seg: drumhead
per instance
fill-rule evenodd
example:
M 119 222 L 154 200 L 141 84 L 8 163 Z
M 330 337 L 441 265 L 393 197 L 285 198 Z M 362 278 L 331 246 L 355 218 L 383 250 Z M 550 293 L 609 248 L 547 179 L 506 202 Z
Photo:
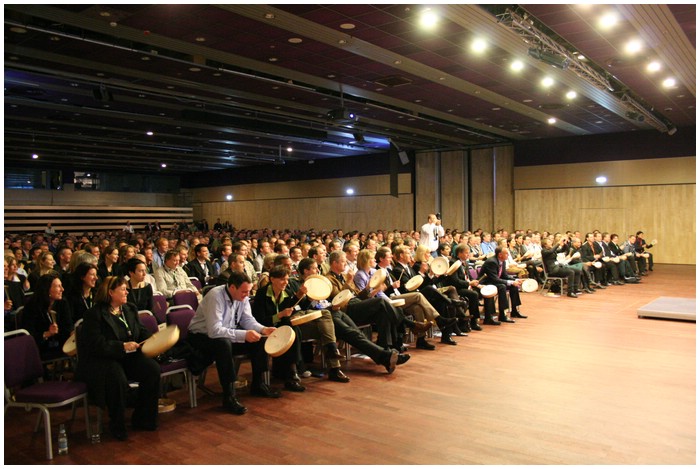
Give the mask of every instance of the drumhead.
M 333 307 L 337 307 L 340 309 L 344 308 L 350 300 L 355 295 L 349 290 L 345 289 L 340 291 L 333 299 L 331 302 Z
M 452 275 L 453 273 L 457 271 L 461 264 L 461 261 L 458 260 L 453 263 L 452 264 L 445 273 L 447 275 Z
M 530 278 L 523 280 L 522 286 L 522 290 L 527 293 L 529 293 L 536 292 L 539 288 L 539 286 L 536 280 L 531 278 Z
M 619 257 L 616 257 L 612 258 L 612 260 L 614 263 L 618 263 L 620 262 L 620 258 Z
M 610 261 L 610 257 L 606 256 L 602 258 L 602 261 L 606 262 L 606 263 Z
M 416 275 L 410 279 L 406 282 L 405 287 L 408 291 L 412 291 L 418 288 L 422 284 L 424 279 L 421 275 Z
M 289 326 L 284 325 L 278 328 L 267 338 L 264 346 L 266 353 L 273 357 L 277 357 L 282 355 L 290 349 L 295 339 L 295 331 Z
M 159 399 L 158 400 L 158 413 L 165 413 L 173 411 L 176 407 L 176 401 L 172 399 L 166 398 L 161 398 Z
M 386 269 L 380 268 L 375 271 L 369 281 L 369 287 L 373 290 L 377 288 L 385 282 L 386 276 Z
M 597 261 L 593 263 L 593 266 L 597 268 L 601 268 L 602 267 L 602 263 L 598 261 Z
M 307 296 L 312 299 L 320 301 L 321 300 L 326 300 L 330 295 L 332 291 L 332 285 L 329 279 L 321 275 L 311 275 L 303 282 L 307 290 Z
M 163 353 L 168 350 L 178 341 L 180 334 L 179 328 L 175 325 L 171 324 L 164 329 L 154 334 L 144 342 L 141 348 L 144 355 L 151 357 L 155 357 Z
M 310 322 L 319 318 L 323 315 L 321 311 L 314 311 L 304 315 L 293 317 L 290 321 L 292 325 L 296 326 L 304 324 Z
M 68 356 L 72 356 L 76 355 L 77 351 L 76 336 L 75 332 L 72 332 L 70 336 L 64 344 L 62 349 L 64 354 Z
M 481 288 L 481 293 L 484 298 L 491 298 L 497 295 L 498 291 L 497 287 L 494 285 L 486 285 Z
M 430 268 L 433 274 L 437 276 L 444 275 L 447 271 L 450 266 L 447 260 L 443 257 L 438 257 L 433 259 L 433 260 L 430 264 Z

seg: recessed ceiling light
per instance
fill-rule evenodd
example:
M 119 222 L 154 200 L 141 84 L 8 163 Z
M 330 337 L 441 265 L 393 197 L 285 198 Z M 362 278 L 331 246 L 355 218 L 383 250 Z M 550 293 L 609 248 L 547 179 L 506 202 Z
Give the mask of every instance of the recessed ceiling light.
M 617 24 L 618 20 L 618 15 L 614 12 L 608 12 L 602 16 L 599 20 L 598 24 L 600 28 L 606 30 L 611 28 Z
M 502 109 L 499 107 L 494 107 L 490 109 L 493 111 L 498 111 Z
M 60 41 L 62 39 L 58 36 L 54 36 L 56 35 L 50 37 L 50 39 L 51 41 L 56 42 Z
M 200 72 L 201 70 L 201 68 L 197 67 L 190 67 L 188 70 L 192 72 Z
M 232 194 L 227 194 L 226 196 L 226 200 L 231 201 L 233 198 Z
M 343 29 L 348 30 L 355 29 L 356 25 L 351 23 L 344 23 L 340 25 L 340 28 Z
M 33 155 L 32 153 L 32 159 L 37 159 L 39 158 L 38 154 L 34 153 Z
M 143 61 L 149 61 L 152 59 L 148 56 L 142 56 L 141 59 Z
M 155 134 L 151 131 L 147 131 L 146 134 L 148 136 L 152 136 Z
M 520 71 L 524 68 L 524 64 L 523 62 L 519 60 L 516 60 L 512 62 L 510 66 L 511 70 L 516 71 Z
M 556 123 L 556 119 L 552 117 L 551 117 L 546 121 L 551 125 Z
M 421 14 L 419 21 L 420 26 L 426 29 L 430 29 L 434 28 L 437 24 L 439 20 L 438 15 L 434 11 L 427 7 Z
M 571 90 L 567 92 L 565 96 L 566 96 L 567 99 L 572 100 L 576 98 L 577 97 L 577 93 L 575 91 Z
M 652 73 L 655 72 L 659 71 L 661 68 L 661 63 L 657 61 L 651 61 L 647 66 L 647 71 L 652 72 Z
M 594 180 L 599 184 L 603 184 L 607 182 L 607 177 L 603 176 L 599 176 Z
M 347 188 L 346 190 L 346 194 L 349 195 L 353 195 L 354 193 L 354 189 L 352 188 Z
M 268 13 L 270 12 L 266 13 L 265 12 L 264 18 L 267 19 L 274 19 L 275 17 L 276 16 L 272 13 Z
M 541 84 L 543 87 L 548 88 L 552 86 L 553 86 L 554 82 L 553 78 L 549 77 L 546 77 L 542 79 Z
M 671 77 L 667 78 L 662 82 L 663 87 L 668 88 L 672 88 L 676 86 L 676 82 L 675 78 Z
M 110 17 L 111 15 L 112 14 L 108 11 L 102 11 L 98 14 L 102 17 Z
M 168 167 L 167 166 L 165 163 L 161 163 L 161 167 L 164 168 Z
M 525 99 L 521 102 L 528 103 L 529 103 L 533 101 L 532 99 Z
M 303 40 L 302 38 L 294 37 L 293 38 L 289 38 L 288 41 L 290 43 L 297 44 L 302 42 Z
M 482 53 L 486 50 L 487 46 L 487 44 L 485 40 L 480 38 L 477 38 L 471 43 L 470 48 L 473 52 L 478 53 Z
M 268 60 L 271 62 L 275 62 L 278 61 L 278 58 L 274 57 L 270 57 Z
M 338 39 L 338 43 L 342 45 L 346 44 L 348 42 L 344 39 L 340 39 L 339 41 Z
M 402 61 L 397 59 L 397 60 L 394 61 L 395 66 L 396 65 L 400 65 L 402 62 Z
M 632 39 L 634 40 L 631 40 L 625 44 L 624 49 L 627 54 L 632 55 L 639 53 L 642 49 L 643 45 L 641 41 L 637 39 Z
M 195 41 L 198 42 L 205 42 L 206 40 L 206 38 L 204 37 L 199 37 L 195 38 Z
M 10 31 L 16 33 L 20 34 L 24 34 L 28 31 L 24 28 L 16 26 L 10 28 Z
M 586 57 L 582 54 L 578 54 L 577 57 L 578 60 L 586 60 Z

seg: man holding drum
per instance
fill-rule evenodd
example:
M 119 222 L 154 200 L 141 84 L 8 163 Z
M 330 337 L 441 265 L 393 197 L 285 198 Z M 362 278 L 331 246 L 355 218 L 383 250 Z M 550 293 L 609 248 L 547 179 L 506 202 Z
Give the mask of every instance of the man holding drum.
M 548 237 L 543 240 L 542 258 L 544 266 L 547 270 L 547 274 L 556 277 L 566 277 L 568 290 L 567 296 L 574 298 L 578 297 L 577 292 L 581 279 L 582 271 L 565 266 L 557 264 L 557 254 L 561 252 L 566 252 L 566 238 L 562 237 L 558 248 L 553 248 L 552 242 Z
M 251 312 L 249 297 L 252 286 L 251 280 L 245 273 L 233 271 L 228 278 L 227 284 L 215 287 L 202 299 L 189 327 L 188 342 L 197 350 L 202 353 L 208 362 L 206 366 L 215 360 L 220 383 L 223 389 L 223 408 L 229 412 L 240 416 L 248 410 L 237 400 L 234 386 L 236 375 L 233 360 L 233 355 L 246 354 L 251 359 L 253 377 L 251 388 L 251 395 L 273 398 L 280 398 L 280 392 L 271 389 L 263 382 L 262 375 L 267 369 L 267 356 L 260 338 L 275 331 L 276 327 L 265 327 L 257 322 Z
M 522 318 L 527 318 L 519 313 L 518 308 L 521 304 L 519 293 L 520 280 L 507 274 L 506 270 L 505 261 L 508 256 L 508 251 L 500 247 L 497 247 L 494 256 L 488 258 L 484 263 L 481 270 L 481 274 L 486 276 L 484 284 L 496 286 L 498 290 L 499 304 L 499 321 L 513 323 L 514 321 L 506 316 L 506 310 L 508 307 L 508 299 L 506 292 L 510 298 L 511 306 L 511 317 Z

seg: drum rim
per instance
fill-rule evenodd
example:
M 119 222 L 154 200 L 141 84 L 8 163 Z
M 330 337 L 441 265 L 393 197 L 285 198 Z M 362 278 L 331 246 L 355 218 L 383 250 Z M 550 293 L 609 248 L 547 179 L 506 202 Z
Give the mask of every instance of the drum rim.
M 180 335 L 180 331 L 176 324 L 170 324 L 163 329 L 153 334 L 145 341 L 141 347 L 142 353 L 150 357 L 154 357 L 170 349 L 179 339 Z M 147 345 L 150 343 L 154 343 L 150 340 L 165 331 L 173 331 L 170 333 L 175 336 L 171 343 L 166 349 L 159 352 L 160 353 L 153 354 L 147 350 Z
M 332 306 L 338 306 L 340 305 L 341 307 L 352 299 L 354 295 L 351 290 L 345 289 L 343 290 L 342 290 L 335 296 L 331 302 Z M 335 300 L 340 297 L 343 301 L 337 301 Z M 345 296 L 349 296 L 348 297 L 347 299 L 341 297 L 341 295 Z M 348 293 L 343 293 L 346 292 Z
M 273 357 L 277 357 L 283 355 L 291 346 L 296 338 L 296 334 L 293 328 L 286 325 L 284 325 L 277 328 L 268 336 L 264 346 L 265 352 L 269 355 Z M 279 337 L 275 334 L 280 334 L 285 333 L 289 335 L 287 343 L 278 351 L 271 353 L 268 350 L 268 345 L 270 342 L 270 338 L 275 338 Z
M 422 276 L 418 275 L 416 275 L 407 281 L 405 285 L 406 285 L 406 289 L 412 291 L 416 289 L 421 286 L 424 280 Z M 420 278 L 420 280 L 415 280 L 416 285 L 414 286 L 409 286 L 409 285 L 413 280 L 418 278 Z
M 374 289 L 378 287 L 382 284 L 383 284 L 386 278 L 386 272 L 385 270 L 380 268 L 381 269 L 376 269 L 375 271 L 370 278 L 368 284 L 370 288 Z M 375 275 L 377 279 L 378 278 L 382 277 L 381 278 L 380 282 L 379 280 L 376 285 L 373 285 L 373 284 L 372 280 L 375 279 Z

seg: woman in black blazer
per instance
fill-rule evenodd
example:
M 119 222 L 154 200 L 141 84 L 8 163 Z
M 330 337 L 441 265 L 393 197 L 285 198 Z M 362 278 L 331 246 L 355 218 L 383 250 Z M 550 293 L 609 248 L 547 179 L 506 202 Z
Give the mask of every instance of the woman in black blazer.
M 282 355 L 273 360 L 273 373 L 277 370 L 285 374 L 285 389 L 296 392 L 303 392 L 306 388 L 301 384 L 296 365 L 302 361 L 301 348 L 301 334 L 298 327 L 291 326 L 290 317 L 293 312 L 293 307 L 297 299 L 286 290 L 289 279 L 289 270 L 284 266 L 275 266 L 269 271 L 270 283 L 257 291 L 252 307 L 252 314 L 259 323 L 268 327 L 273 326 L 278 327 L 284 325 L 293 327 L 295 334 L 295 339 L 290 349 Z
M 34 289 L 34 293 L 23 310 L 21 321 L 21 327 L 27 330 L 34 338 L 39 348 L 41 359 L 45 360 L 65 356 L 62 351 L 63 345 L 69 337 L 73 328 L 72 315 L 69 305 L 63 298 L 63 287 L 59 276 L 55 271 L 38 277 Z
M 135 306 L 127 302 L 127 289 L 126 280 L 120 277 L 109 276 L 104 279 L 95 296 L 95 305 L 86 312 L 77 339 L 79 361 L 78 362 L 77 378 L 87 383 L 90 399 L 98 406 L 107 406 L 110 419 L 109 428 L 113 436 L 119 440 L 127 440 L 125 416 L 129 380 L 139 382 L 137 398 L 131 420 L 132 428 L 153 431 L 157 429 L 160 374 L 160 366 L 154 359 L 144 356 L 139 344 L 151 335 L 138 319 L 138 312 Z

